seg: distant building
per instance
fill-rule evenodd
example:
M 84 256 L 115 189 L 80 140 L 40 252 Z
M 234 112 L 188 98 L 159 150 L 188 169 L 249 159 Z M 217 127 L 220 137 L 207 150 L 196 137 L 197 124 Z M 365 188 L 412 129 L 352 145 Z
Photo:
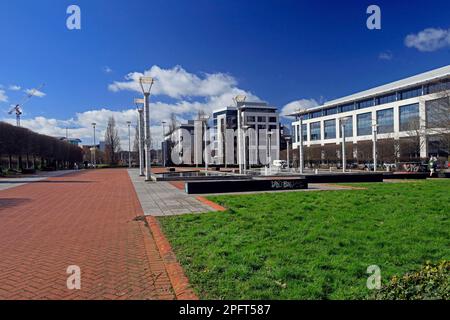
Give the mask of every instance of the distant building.
M 77 138 L 73 138 L 59 137 L 58 139 L 62 141 L 65 141 L 73 145 L 80 146 L 78 145 L 82 142 L 81 140 Z
M 279 159 L 280 145 L 280 129 L 278 109 L 269 105 L 264 102 L 238 102 L 236 107 L 231 106 L 213 111 L 213 123 L 216 134 L 214 138 L 214 148 L 215 159 L 217 164 L 225 164 L 237 165 L 239 160 L 238 150 L 239 148 L 239 143 L 236 135 L 227 134 L 227 130 L 231 133 L 230 129 L 234 130 L 237 134 L 239 125 L 238 112 L 239 109 L 245 138 L 245 157 L 247 164 L 257 165 L 265 163 L 267 151 L 267 133 L 271 132 L 271 148 L 270 152 L 272 161 Z M 253 131 L 253 136 L 249 133 Z M 229 141 L 233 138 L 233 142 Z

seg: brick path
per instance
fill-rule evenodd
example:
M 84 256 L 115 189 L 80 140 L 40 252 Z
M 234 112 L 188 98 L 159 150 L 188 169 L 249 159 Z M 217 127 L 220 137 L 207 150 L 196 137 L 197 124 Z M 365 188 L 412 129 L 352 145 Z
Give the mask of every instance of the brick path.
M 135 217 L 144 215 L 126 170 L 99 170 L 82 172 L 63 177 L 55 177 L 41 182 L 28 184 L 0 192 L 0 299 L 174 299 L 173 291 L 162 261 L 158 253 L 154 240 L 142 221 L 135 221 Z M 68 290 L 66 284 L 68 275 L 65 271 L 69 265 L 78 265 L 81 269 L 81 290 Z

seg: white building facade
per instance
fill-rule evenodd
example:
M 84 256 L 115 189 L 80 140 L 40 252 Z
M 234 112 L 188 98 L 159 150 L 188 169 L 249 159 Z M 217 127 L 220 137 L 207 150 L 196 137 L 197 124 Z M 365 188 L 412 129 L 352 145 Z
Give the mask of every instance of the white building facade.
M 433 142 L 437 132 L 443 132 L 447 129 L 442 121 L 442 128 L 435 124 L 436 115 L 448 119 L 448 92 L 450 88 L 450 66 L 441 68 L 328 102 L 320 106 L 291 114 L 297 118 L 292 124 L 293 132 L 293 148 L 298 150 L 300 139 L 300 133 L 302 133 L 306 158 L 312 161 L 325 161 L 330 159 L 337 160 L 341 158 L 339 146 L 342 142 L 341 121 L 345 124 L 345 140 L 349 145 L 350 155 L 346 155 L 358 162 L 370 161 L 371 156 L 368 150 L 376 137 L 378 143 L 389 143 L 386 153 L 386 158 L 396 155 L 400 158 L 428 158 L 432 152 L 436 152 Z M 302 128 L 299 127 L 301 118 Z
M 227 107 L 213 111 L 213 124 L 215 133 L 212 139 L 214 154 L 214 162 L 217 164 L 234 165 L 239 163 L 239 150 L 241 150 L 241 155 L 242 161 L 249 165 L 266 165 L 270 161 L 279 160 L 280 144 L 280 133 L 279 114 L 277 108 L 270 106 L 266 103 L 262 102 L 244 102 L 238 102 L 237 107 Z M 241 139 L 239 139 L 239 128 L 241 128 Z M 268 150 L 270 147 L 270 157 Z

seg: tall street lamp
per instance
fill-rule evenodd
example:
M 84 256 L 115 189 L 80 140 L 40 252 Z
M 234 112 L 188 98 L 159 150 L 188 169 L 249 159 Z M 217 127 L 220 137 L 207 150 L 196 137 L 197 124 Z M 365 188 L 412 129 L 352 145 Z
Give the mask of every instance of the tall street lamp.
M 304 109 L 299 109 L 298 111 L 299 113 L 297 117 L 297 119 L 299 123 L 299 130 L 298 128 L 299 135 L 299 139 L 298 143 L 299 149 L 299 173 L 302 174 L 304 173 L 304 158 L 303 139 L 303 117 L 300 113 L 304 111 Z
M 342 139 L 342 152 L 341 150 L 342 156 L 342 169 L 345 174 L 346 170 L 346 134 L 345 132 L 346 124 L 349 119 L 350 118 L 346 117 L 344 118 L 340 118 L 341 131 Z
M 145 180 L 150 182 L 151 178 L 151 147 L 150 142 L 151 144 L 150 127 L 150 120 L 149 101 L 151 89 L 154 83 L 154 79 L 150 77 L 140 77 L 139 81 L 144 97 L 144 139 L 145 161 Z
M 166 122 L 164 121 L 160 122 L 162 123 L 163 142 L 163 151 L 162 149 L 163 157 L 163 167 L 167 166 L 166 165 L 166 149 L 165 132 L 165 126 Z
M 291 138 L 289 137 L 285 137 L 285 138 L 287 145 L 287 167 L 289 170 L 290 166 L 290 142 Z
M 93 167 L 95 170 L 96 166 L 96 123 L 92 123 L 93 129 L 93 138 L 94 142 L 93 151 Z
M 129 168 L 131 168 L 131 121 L 127 121 L 128 129 L 128 140 L 129 143 L 128 150 L 129 148 L 128 152 L 128 156 Z
M 376 118 L 375 120 L 374 118 L 372 126 L 373 130 L 373 164 L 374 168 L 373 171 L 376 172 L 377 170 L 377 129 L 378 127 Z
M 243 169 L 242 160 L 243 159 L 242 152 L 242 125 L 243 125 L 241 117 L 242 116 L 241 107 L 244 103 L 246 99 L 246 95 L 238 95 L 234 98 L 233 99 L 237 108 L 237 112 L 238 132 L 238 155 L 239 169 L 239 173 L 242 174 L 243 173 Z
M 143 146 L 144 128 L 144 123 L 143 110 L 141 107 L 144 103 L 144 99 L 134 99 L 138 113 L 138 138 L 139 160 L 139 172 L 140 176 L 144 176 L 144 150 Z
M 243 132 L 243 170 L 244 174 L 246 174 L 247 168 L 247 150 L 248 152 L 247 143 L 247 135 L 248 129 L 251 127 L 248 125 L 244 125 L 242 126 Z M 250 164 L 250 162 L 248 159 L 248 163 Z
M 203 123 L 204 137 L 203 135 L 204 143 L 204 152 L 205 170 L 207 173 L 208 169 L 208 161 L 207 142 L 207 124 L 210 117 L 207 115 L 203 115 L 200 119 Z

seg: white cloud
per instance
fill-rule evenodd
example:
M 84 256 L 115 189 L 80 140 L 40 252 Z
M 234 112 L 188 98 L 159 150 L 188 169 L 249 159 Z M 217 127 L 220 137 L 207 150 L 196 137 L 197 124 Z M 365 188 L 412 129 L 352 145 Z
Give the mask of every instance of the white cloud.
M 152 95 L 164 95 L 172 98 L 179 99 L 187 97 L 204 97 L 219 96 L 236 88 L 237 82 L 233 77 L 223 73 L 205 74 L 201 77 L 186 71 L 180 66 L 176 66 L 170 69 L 163 69 L 155 65 L 143 73 L 137 72 L 132 72 L 125 76 L 125 81 L 117 81 L 109 85 L 109 90 L 115 92 L 123 90 L 135 91 L 140 93 L 141 89 L 139 83 L 139 78 L 143 76 L 149 76 L 154 78 L 155 82 L 152 91 Z
M 290 114 L 294 113 L 300 109 L 307 109 L 315 107 L 319 105 L 317 101 L 314 99 L 301 99 L 289 103 L 287 104 L 283 107 L 281 112 L 281 116 L 285 117 L 289 114 Z
M 7 88 L 12 91 L 17 91 L 21 90 L 21 87 L 17 85 L 11 85 Z
M 103 71 L 106 73 L 112 73 L 113 71 L 109 66 L 105 66 L 104 68 L 103 66 Z
M 47 95 L 43 92 L 36 89 L 27 89 L 23 91 L 28 94 L 29 95 L 30 95 L 41 98 L 46 96 Z
M 7 102 L 8 100 L 8 98 L 4 90 L 0 90 L 0 102 Z
M 442 48 L 450 46 L 450 29 L 447 30 L 438 28 L 428 28 L 416 34 L 411 34 L 406 37 L 404 42 L 407 47 L 411 48 L 415 48 L 420 51 L 425 52 L 430 52 L 435 51 Z
M 381 60 L 392 60 L 393 58 L 393 54 L 392 52 L 388 50 L 388 51 L 381 52 L 378 57 Z

